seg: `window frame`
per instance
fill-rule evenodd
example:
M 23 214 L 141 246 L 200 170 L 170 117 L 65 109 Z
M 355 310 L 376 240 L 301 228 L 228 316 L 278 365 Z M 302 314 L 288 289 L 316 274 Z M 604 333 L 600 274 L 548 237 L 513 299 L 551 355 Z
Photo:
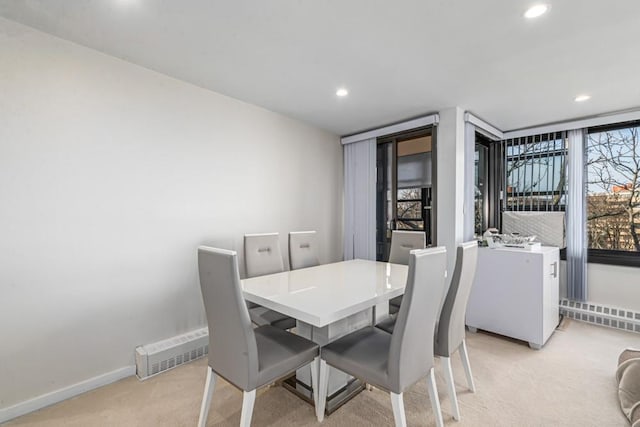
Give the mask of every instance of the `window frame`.
M 598 249 L 593 249 L 587 248 L 587 262 L 591 263 L 634 267 L 640 267 L 640 252 L 614 250 Z
M 591 263 L 631 267 L 640 267 L 640 251 L 629 251 L 610 249 L 597 249 L 587 248 L 587 262 Z M 640 120 L 629 121 L 590 127 L 585 129 L 586 138 L 585 139 L 585 145 L 588 145 L 588 135 L 594 133 L 598 133 L 610 131 L 614 131 L 634 127 L 640 127 Z M 587 197 L 587 182 L 588 172 L 585 176 L 585 197 Z M 585 170 L 587 167 L 587 160 L 585 156 Z
M 501 228 L 502 199 L 504 179 L 502 178 L 503 168 L 502 164 L 504 155 L 500 141 L 490 139 L 481 133 L 476 131 L 475 136 L 475 147 L 480 145 L 487 148 L 485 162 L 485 193 L 482 201 L 483 217 L 483 228 L 479 236 L 480 238 L 487 228 Z M 474 198 L 474 217 L 475 215 L 475 196 Z M 474 235 L 475 233 L 475 219 L 474 221 Z

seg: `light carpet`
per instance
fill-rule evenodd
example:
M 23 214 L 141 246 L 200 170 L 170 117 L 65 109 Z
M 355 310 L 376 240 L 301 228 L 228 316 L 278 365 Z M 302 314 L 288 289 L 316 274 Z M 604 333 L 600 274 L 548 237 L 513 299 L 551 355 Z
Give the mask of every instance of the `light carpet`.
M 541 351 L 533 351 L 524 343 L 484 333 L 467 333 L 467 340 L 477 393 L 467 391 L 465 377 L 458 355 L 453 356 L 453 368 L 462 418 L 460 422 L 454 421 L 440 365 L 436 362 L 437 383 L 445 424 L 451 426 L 628 426 L 618 404 L 616 382 L 614 376 L 618 356 L 625 347 L 640 347 L 640 335 L 566 320 Z M 196 426 L 206 373 L 206 360 L 199 360 L 142 382 L 131 377 L 11 421 L 6 426 Z M 259 390 L 255 404 L 252 426 L 318 426 L 312 407 L 281 387 L 276 386 Z M 393 415 L 388 393 L 375 389 L 371 391 L 364 391 L 324 420 L 323 426 L 393 426 Z M 219 379 L 208 420 L 208 426 L 239 426 L 242 397 L 240 391 Z M 434 426 L 434 421 L 424 379 L 405 392 L 404 402 L 409 426 Z

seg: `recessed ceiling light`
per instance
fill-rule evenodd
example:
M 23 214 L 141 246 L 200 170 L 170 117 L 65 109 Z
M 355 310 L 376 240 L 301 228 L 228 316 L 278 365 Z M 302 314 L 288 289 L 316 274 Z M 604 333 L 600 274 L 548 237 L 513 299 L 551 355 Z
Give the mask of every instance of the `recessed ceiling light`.
M 348 90 L 344 88 L 340 88 L 336 91 L 336 95 L 339 97 L 344 97 L 348 95 Z
M 547 12 L 549 8 L 549 6 L 545 4 L 537 4 L 533 6 L 532 6 L 525 12 L 524 16 L 529 19 L 537 18 Z
M 577 102 L 583 102 L 588 100 L 592 97 L 590 95 L 582 94 L 584 95 L 579 95 L 574 98 L 574 101 Z

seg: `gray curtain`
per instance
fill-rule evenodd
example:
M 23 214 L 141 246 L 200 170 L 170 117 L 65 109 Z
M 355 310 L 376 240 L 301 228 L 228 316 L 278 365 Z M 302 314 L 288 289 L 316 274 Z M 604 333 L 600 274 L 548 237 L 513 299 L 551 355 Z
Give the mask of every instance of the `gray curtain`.
M 343 145 L 344 153 L 344 205 L 345 213 L 344 236 L 344 260 L 361 259 L 376 260 L 376 138 L 372 138 Z
M 567 220 L 567 297 L 572 300 L 579 301 L 587 301 L 587 234 L 586 225 L 587 221 L 586 208 L 586 186 L 585 131 L 581 129 L 568 131 L 567 135 L 568 145 L 568 183 L 566 216 Z

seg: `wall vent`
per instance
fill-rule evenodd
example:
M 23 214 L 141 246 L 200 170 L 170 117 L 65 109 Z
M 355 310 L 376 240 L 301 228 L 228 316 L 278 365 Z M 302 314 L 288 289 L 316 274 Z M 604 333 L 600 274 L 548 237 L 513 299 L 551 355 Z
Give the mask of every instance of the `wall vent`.
M 594 324 L 623 330 L 627 331 L 640 333 L 640 312 L 616 307 L 607 306 L 586 302 L 578 302 L 565 299 L 560 299 L 560 313 L 569 318 Z
M 167 370 L 202 357 L 208 354 L 208 328 L 204 328 L 154 343 L 137 347 L 135 351 L 136 365 L 136 375 L 141 379 L 145 379 Z

